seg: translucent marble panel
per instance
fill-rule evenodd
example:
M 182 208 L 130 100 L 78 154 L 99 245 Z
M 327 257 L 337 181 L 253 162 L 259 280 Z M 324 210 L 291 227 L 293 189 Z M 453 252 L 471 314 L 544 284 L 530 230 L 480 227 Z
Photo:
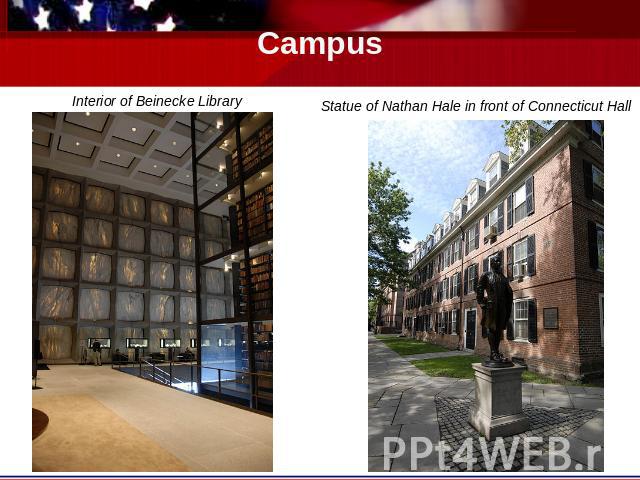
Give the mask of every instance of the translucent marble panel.
M 218 242 L 206 240 L 204 243 L 204 248 L 203 259 L 211 257 L 218 254 L 222 252 L 223 250 L 222 244 Z
M 195 283 L 195 267 L 189 266 L 180 266 L 180 289 L 185 290 L 190 292 L 195 291 L 196 287 Z
M 143 328 L 134 328 L 126 327 L 124 328 L 116 328 L 116 335 L 115 342 L 116 343 L 112 342 L 112 351 L 115 352 L 115 349 L 119 349 L 122 354 L 128 355 L 130 361 L 134 359 L 134 349 L 126 349 L 126 338 L 144 338 Z
M 85 192 L 85 206 L 87 210 L 98 213 L 107 214 L 113 214 L 114 210 L 115 193 L 111 190 L 96 186 L 87 186 Z
M 76 216 L 61 212 L 49 212 L 47 215 L 47 220 L 45 224 L 45 237 L 47 240 L 63 242 L 76 242 L 78 235 L 78 217 Z
M 218 299 L 207 299 L 206 306 L 206 319 L 210 320 L 213 319 L 221 319 L 226 318 L 226 311 L 225 304 L 224 300 Z
M 164 348 L 160 348 L 160 338 L 173 338 L 173 330 L 165 328 L 151 328 L 150 331 L 149 347 L 149 351 L 154 352 L 161 352 L 167 354 L 168 349 Z
M 39 313 L 42 318 L 65 319 L 72 318 L 73 315 L 74 299 L 73 289 L 71 287 L 51 286 L 41 286 L 39 298 Z
M 93 282 L 107 283 L 111 281 L 111 270 L 112 266 L 111 261 L 111 256 L 98 253 L 83 253 L 81 264 L 81 276 L 84 281 Z
M 110 291 L 101 289 L 81 289 L 79 299 L 79 318 L 82 320 L 90 320 L 94 321 L 99 320 L 108 320 L 110 312 Z
M 38 236 L 40 227 L 40 210 L 38 209 L 33 208 L 32 211 L 32 237 L 34 237 Z
M 174 322 L 174 300 L 172 296 L 164 295 L 151 295 L 150 302 L 150 321 L 155 322 Z
M 206 292 L 214 294 L 224 294 L 224 271 L 222 270 L 210 268 L 203 269 L 205 281 Z
M 210 215 L 202 214 L 202 226 L 204 233 L 217 237 L 222 237 L 222 223 L 221 218 Z
M 113 226 L 111 222 L 98 219 L 89 218 L 84 220 L 84 228 L 83 232 L 84 240 L 84 244 L 91 246 L 102 248 L 111 248 L 113 241 Z
M 197 330 L 193 328 L 181 328 L 181 350 L 188 348 L 193 351 L 194 349 L 190 345 L 190 339 L 197 339 Z
M 182 323 L 193 324 L 197 323 L 196 312 L 196 301 L 195 297 L 190 297 L 182 296 L 180 299 L 180 320 Z
M 151 262 L 150 273 L 150 282 L 152 288 L 174 288 L 174 268 L 172 264 L 163 262 Z
M 44 179 L 42 175 L 36 174 L 32 174 L 32 201 L 41 201 L 43 198 L 43 193 Z
M 66 207 L 74 208 L 78 208 L 80 204 L 80 184 L 66 179 L 54 178 L 50 180 L 48 192 L 48 201 L 54 204 Z
M 194 214 L 193 209 L 184 207 L 179 207 L 178 212 L 178 216 L 179 224 L 180 228 L 189 230 L 194 231 Z
M 117 280 L 119 284 L 134 287 L 140 287 L 144 286 L 144 261 L 140 259 L 127 257 L 118 257 Z
M 172 257 L 174 249 L 173 235 L 170 233 L 157 230 L 152 230 L 150 237 L 150 248 L 151 254 L 163 257 Z
M 67 359 L 71 358 L 72 335 L 71 328 L 67 326 L 49 325 L 44 325 L 39 328 L 40 349 L 45 360 L 54 360 Z
M 181 259 L 193 261 L 195 258 L 195 241 L 194 237 L 186 236 L 179 236 L 179 254 Z
M 142 321 L 144 318 L 144 296 L 142 293 L 132 292 L 117 292 L 116 301 L 116 316 L 117 320 L 126 321 Z
M 32 276 L 36 276 L 38 257 L 38 250 L 36 246 L 32 244 Z
M 132 225 L 121 224 L 119 228 L 119 248 L 124 250 L 141 253 L 144 252 L 145 246 L 145 233 L 143 228 Z
M 173 226 L 173 206 L 165 202 L 158 201 L 152 200 L 150 207 L 150 214 L 151 222 L 156 224 L 169 226 Z
M 47 278 L 63 280 L 73 280 L 75 274 L 76 256 L 75 251 L 58 248 L 45 248 L 43 253 L 42 266 L 42 273 L 43 277 Z
M 145 206 L 145 199 L 135 195 L 125 194 L 121 194 L 120 199 L 120 215 L 129 218 L 137 220 L 144 220 L 146 211 Z

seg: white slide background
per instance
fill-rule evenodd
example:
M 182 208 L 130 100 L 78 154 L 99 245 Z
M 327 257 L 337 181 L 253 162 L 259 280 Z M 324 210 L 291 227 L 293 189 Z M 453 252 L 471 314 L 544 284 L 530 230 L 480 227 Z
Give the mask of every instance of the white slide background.
M 638 471 L 635 433 L 640 431 L 637 412 L 638 360 L 635 338 L 639 318 L 634 300 L 635 294 L 638 184 L 640 180 L 639 127 L 640 89 L 526 88 L 315 88 L 101 89 L 97 88 L 0 89 L 0 158 L 3 176 L 0 203 L 2 221 L 0 290 L 3 320 L 22 325 L 20 332 L 5 332 L 0 353 L 3 434 L 0 438 L 0 467 L 3 474 L 31 474 L 30 403 L 30 323 L 28 319 L 31 307 L 30 248 L 31 111 L 70 111 L 72 95 L 187 94 L 244 95 L 243 111 L 274 111 L 275 239 L 275 312 L 276 321 L 274 439 L 274 474 L 305 475 L 365 475 L 367 471 L 367 344 L 366 336 L 367 295 L 367 121 L 374 118 L 455 119 L 507 119 L 599 118 L 606 121 L 606 224 L 607 228 L 606 313 L 606 474 L 630 474 Z M 482 113 L 321 113 L 321 100 L 373 101 L 377 98 L 422 101 L 438 98 L 513 100 L 524 98 L 551 100 L 633 98 L 635 110 L 630 113 L 581 114 Z

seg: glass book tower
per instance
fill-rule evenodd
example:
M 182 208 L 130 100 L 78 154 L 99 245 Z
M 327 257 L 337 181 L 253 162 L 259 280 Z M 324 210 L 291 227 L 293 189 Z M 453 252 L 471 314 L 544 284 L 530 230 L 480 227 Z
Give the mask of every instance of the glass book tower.
M 224 113 L 222 122 L 212 126 L 207 113 L 191 113 L 192 168 L 194 181 L 193 193 L 196 216 L 196 289 L 199 300 L 197 308 L 199 382 L 200 392 L 242 401 L 252 408 L 270 411 L 272 407 L 272 384 L 273 320 L 272 316 L 273 268 L 273 137 L 271 112 Z M 216 192 L 198 187 L 202 178 L 220 178 Z M 200 137 L 212 127 L 221 131 L 215 139 L 201 146 Z M 210 214 L 224 218 L 219 231 L 213 231 L 206 220 Z M 222 250 L 212 248 L 214 241 L 222 240 Z M 212 281 L 213 277 L 223 279 L 223 283 Z

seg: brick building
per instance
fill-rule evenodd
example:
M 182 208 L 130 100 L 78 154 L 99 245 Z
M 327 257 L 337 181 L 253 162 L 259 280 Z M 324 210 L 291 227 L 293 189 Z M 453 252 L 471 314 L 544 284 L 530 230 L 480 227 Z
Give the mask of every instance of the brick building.
M 502 152 L 493 153 L 485 165 L 486 180 L 472 179 L 463 197 L 456 199 L 452 209 L 425 239 L 417 245 L 410 258 L 409 266 L 417 287 L 406 291 L 403 324 L 404 333 L 454 349 L 474 351 L 482 355 L 488 354 L 488 342 L 483 338 L 480 324 L 482 312 L 477 306 L 475 286 L 480 275 L 487 270 L 491 255 L 502 255 L 505 274 L 509 277 L 514 294 L 512 314 L 501 349 L 505 355 L 525 362 L 530 369 L 546 374 L 574 379 L 602 375 L 604 362 L 603 334 L 604 314 L 604 157 L 603 121 L 560 121 L 547 131 L 538 126 L 530 130 L 529 137 L 538 141 L 526 141 L 520 156 L 511 158 Z
M 379 333 L 393 333 L 402 331 L 403 319 L 404 293 L 404 289 L 400 288 L 386 288 L 384 293 L 388 304 L 380 305 L 376 321 L 376 331 Z

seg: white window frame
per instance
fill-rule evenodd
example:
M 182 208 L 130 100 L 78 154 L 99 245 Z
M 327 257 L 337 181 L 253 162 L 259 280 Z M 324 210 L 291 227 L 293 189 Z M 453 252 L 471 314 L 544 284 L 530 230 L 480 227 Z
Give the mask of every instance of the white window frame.
M 488 213 L 489 223 L 489 227 L 496 226 L 497 229 L 498 221 L 498 211 L 499 205 L 497 205 Z M 495 220 L 496 221 L 492 222 L 492 215 L 495 214 Z
M 598 258 L 598 271 L 604 272 L 604 226 L 600 224 L 596 224 L 596 246 Z M 602 232 L 602 238 L 603 236 L 602 245 L 602 250 L 600 247 L 598 240 L 598 235 L 601 230 Z M 600 262 L 601 257 L 602 252 L 602 262 Z M 602 263 L 602 267 L 599 265 Z
M 479 189 L 477 185 L 476 187 L 469 192 L 467 196 L 467 199 L 468 209 L 470 209 L 477 203 L 478 199 L 478 195 Z
M 522 342 L 529 343 L 528 334 L 528 305 L 529 299 L 527 298 L 525 299 L 517 299 L 513 301 L 513 327 L 514 341 L 518 342 Z M 516 329 L 517 322 L 524 322 L 526 326 L 525 331 L 526 337 L 516 337 L 517 327 Z M 516 318 L 516 305 L 524 302 L 525 306 L 525 318 Z
M 515 190 L 512 194 L 512 206 L 513 226 L 517 223 L 527 217 L 526 210 L 526 184 L 523 184 Z M 523 207 L 524 215 L 518 220 L 516 216 L 516 211 L 518 207 Z M 522 196 L 522 200 L 520 203 L 516 203 L 516 195 L 521 191 L 523 191 Z
M 525 264 L 526 266 L 529 252 L 528 251 L 528 239 L 526 236 L 525 238 L 513 244 L 513 248 L 512 252 L 513 258 L 513 266 L 519 264 Z M 524 258 L 516 259 L 516 246 L 524 245 Z M 530 274 L 527 270 L 527 276 Z
M 492 166 L 487 170 L 486 175 L 486 179 L 487 189 L 491 188 L 497 184 L 500 178 L 500 161 L 496 160 Z M 495 176 L 496 181 L 492 184 L 491 181 L 494 177 Z M 494 169 L 495 169 L 495 175 L 493 175 L 491 174 Z
M 458 314 L 458 310 L 452 310 L 451 317 L 451 335 L 457 335 L 457 330 Z
M 460 260 L 461 256 L 460 251 L 460 240 L 458 239 L 451 244 L 453 245 L 452 252 L 453 252 L 451 264 L 452 262 L 452 264 L 459 260 Z
M 468 238 L 469 242 L 469 250 L 470 252 L 474 250 L 475 250 L 475 224 L 468 230 L 469 232 Z
M 474 265 L 471 265 L 466 268 L 467 273 L 466 277 L 467 277 L 466 283 L 463 288 L 466 287 L 467 293 L 467 294 L 471 294 L 472 290 L 473 291 L 471 287 L 473 286 L 473 278 L 475 278 L 471 276 L 471 267 Z

